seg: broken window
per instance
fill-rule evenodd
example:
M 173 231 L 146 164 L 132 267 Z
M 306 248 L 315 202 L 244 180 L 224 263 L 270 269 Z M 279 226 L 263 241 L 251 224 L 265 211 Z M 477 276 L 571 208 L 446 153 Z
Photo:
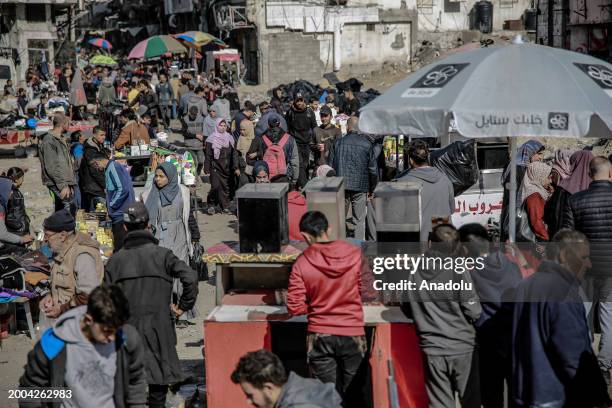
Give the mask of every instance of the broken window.
M 30 22 L 46 22 L 47 18 L 46 13 L 46 4 L 26 4 L 25 6 L 26 16 L 26 20 Z

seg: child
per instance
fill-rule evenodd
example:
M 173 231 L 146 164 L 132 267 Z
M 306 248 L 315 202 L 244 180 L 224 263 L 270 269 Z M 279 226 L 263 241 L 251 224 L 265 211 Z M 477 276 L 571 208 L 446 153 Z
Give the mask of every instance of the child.
M 37 106 L 36 111 L 36 116 L 38 119 L 45 120 L 48 118 L 46 109 L 47 109 L 48 96 L 46 94 L 42 94 L 40 98 L 40 102 Z
M 25 200 L 23 195 L 19 189 L 23 183 L 25 174 L 24 170 L 18 167 L 12 167 L 7 172 L 6 176 L 12 183 L 12 188 L 10 197 L 7 202 L 6 217 L 5 221 L 6 227 L 9 232 L 23 237 L 29 234 L 30 230 L 30 220 L 26 212 Z

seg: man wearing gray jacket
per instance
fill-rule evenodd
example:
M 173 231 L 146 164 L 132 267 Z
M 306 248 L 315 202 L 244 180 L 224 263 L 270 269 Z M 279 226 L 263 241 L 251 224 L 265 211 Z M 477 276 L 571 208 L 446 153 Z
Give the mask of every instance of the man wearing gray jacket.
M 479 381 L 478 356 L 476 345 L 476 332 L 473 324 L 479 319 L 482 309 L 470 276 L 470 272 L 466 270 L 458 232 L 453 226 L 445 224 L 432 229 L 430 243 L 430 248 L 425 254 L 426 267 L 422 267 L 410 276 L 415 288 L 408 296 L 408 302 L 402 304 L 403 312 L 414 320 L 421 350 L 424 354 L 425 362 L 426 387 L 430 408 L 456 407 L 455 393 L 458 394 L 462 408 L 480 408 L 481 402 Z M 447 284 L 451 286 L 450 290 L 440 290 Z M 449 264 L 449 259 L 458 261 Z M 444 263 L 437 263 L 437 258 Z
M 59 114 L 53 117 L 53 129 L 47 133 L 42 135 L 38 146 L 41 165 L 41 174 L 43 184 L 48 187 L 55 201 L 55 212 L 65 208 L 70 211 L 73 216 L 76 214 L 75 193 L 76 181 L 74 163 L 67 144 L 63 136 L 63 134 L 69 130 L 69 120 L 66 116 Z
M 398 180 L 418 183 L 422 186 L 421 201 L 421 234 L 420 238 L 421 242 L 427 242 L 430 233 L 432 229 L 432 218 L 439 217 L 445 218 L 450 216 L 454 211 L 454 193 L 453 186 L 448 177 L 437 168 L 429 166 L 429 151 L 426 143 L 420 140 L 411 143 L 408 147 L 407 151 L 411 169 L 406 173 L 398 178 Z

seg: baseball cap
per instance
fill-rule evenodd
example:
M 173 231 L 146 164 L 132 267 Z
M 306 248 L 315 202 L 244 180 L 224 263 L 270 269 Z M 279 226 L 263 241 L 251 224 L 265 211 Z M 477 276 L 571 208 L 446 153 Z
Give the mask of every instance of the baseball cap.
M 276 117 L 270 117 L 268 121 L 268 126 L 271 127 L 276 127 L 280 126 L 280 120 Z
M 123 215 L 123 222 L 131 224 L 144 224 L 149 222 L 149 217 L 148 210 L 142 202 L 134 202 L 129 204 Z
M 331 108 L 325 105 L 320 108 L 320 114 L 323 115 L 327 115 L 331 116 L 332 115 L 332 111 Z
M 304 98 L 303 93 L 299 92 L 295 94 L 294 99 L 296 101 L 305 99 Z

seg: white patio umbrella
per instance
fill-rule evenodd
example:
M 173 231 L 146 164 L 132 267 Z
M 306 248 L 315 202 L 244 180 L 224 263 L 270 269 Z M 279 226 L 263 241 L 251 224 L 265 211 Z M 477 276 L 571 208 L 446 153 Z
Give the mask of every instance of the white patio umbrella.
M 610 138 L 612 126 L 612 65 L 587 55 L 518 41 L 508 46 L 483 48 L 454 55 L 431 64 L 415 72 L 361 109 L 360 130 L 375 134 L 402 134 L 420 137 L 440 137 L 448 134 L 449 123 L 452 118 L 457 131 L 466 138 L 511 137 L 510 221 L 509 230 L 511 242 L 515 240 L 516 158 L 516 137 L 587 137 Z

